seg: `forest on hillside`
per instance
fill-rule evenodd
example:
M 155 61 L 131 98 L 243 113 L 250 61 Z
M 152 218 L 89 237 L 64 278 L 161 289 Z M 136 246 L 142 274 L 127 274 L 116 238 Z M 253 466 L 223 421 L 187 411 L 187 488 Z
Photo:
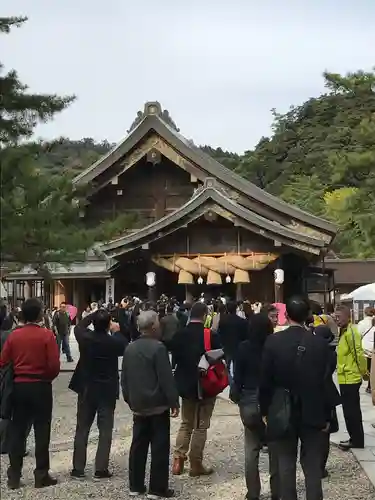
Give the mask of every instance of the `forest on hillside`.
M 360 70 L 346 75 L 324 72 L 325 91 L 321 96 L 313 97 L 282 115 L 274 111 L 271 137 L 261 137 L 255 148 L 240 154 L 204 145 L 202 150 L 259 187 L 305 210 L 336 223 L 339 229 L 333 250 L 341 256 L 358 258 L 375 257 L 375 69 L 368 72 Z M 64 138 L 36 143 L 31 141 L 36 126 L 51 119 L 74 101 L 77 97 L 31 93 L 13 68 L 6 71 L 0 60 L 0 130 L 2 251 L 18 262 L 34 262 L 39 265 L 57 258 L 61 261 L 72 262 L 96 241 L 103 241 L 116 235 L 126 227 L 131 227 L 132 220 L 125 214 L 90 231 L 84 228 L 80 214 L 81 209 L 86 203 L 87 193 L 72 185 L 71 178 L 111 149 L 114 145 L 105 140 L 99 143 L 90 138 L 75 140 Z M 0 35 L 8 35 L 27 21 L 24 17 L 0 18 Z
M 286 114 L 273 113 L 272 136 L 262 137 L 256 147 L 242 155 L 205 145 L 201 147 L 203 151 L 261 188 L 305 210 L 335 222 L 340 227 L 334 250 L 342 256 L 367 257 L 375 255 L 375 219 L 373 209 L 375 202 L 375 73 L 359 71 L 344 76 L 327 72 L 323 75 L 326 91 L 323 95 L 310 99 L 298 107 L 292 106 Z M 44 145 L 44 151 L 40 158 L 40 165 L 54 174 L 62 171 L 75 174 L 89 165 L 114 146 L 106 141 L 98 143 L 87 137 L 78 142 L 62 138 Z

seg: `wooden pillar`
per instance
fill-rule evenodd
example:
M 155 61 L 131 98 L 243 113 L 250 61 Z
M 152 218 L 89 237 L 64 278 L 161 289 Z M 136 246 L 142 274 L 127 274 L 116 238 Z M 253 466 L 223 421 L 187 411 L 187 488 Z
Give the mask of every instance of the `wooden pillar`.
M 52 305 L 59 307 L 61 303 L 66 301 L 64 286 L 62 284 L 60 280 L 56 280 L 54 283 L 54 304 Z
M 16 307 L 17 305 L 17 280 L 13 280 L 13 288 L 12 307 Z
M 191 290 L 189 287 L 189 285 L 185 285 L 185 301 L 189 303 L 192 303 L 193 297 Z
M 31 298 L 32 292 L 32 284 L 31 286 L 32 281 L 27 280 L 25 281 L 24 292 L 24 299 L 26 300 L 30 298 Z M 35 291 L 35 286 L 34 289 Z
M 242 285 L 241 283 L 237 283 L 236 286 L 236 301 L 241 301 L 243 300 Z
M 115 279 L 113 278 L 108 278 L 107 277 L 106 282 L 105 302 L 106 303 L 108 303 L 110 299 L 113 301 L 114 301 L 115 286 Z

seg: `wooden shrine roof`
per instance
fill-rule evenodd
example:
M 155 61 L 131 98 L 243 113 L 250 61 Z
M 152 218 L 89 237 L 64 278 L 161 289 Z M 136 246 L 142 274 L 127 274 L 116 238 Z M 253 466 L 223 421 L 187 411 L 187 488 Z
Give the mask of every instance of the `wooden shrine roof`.
M 314 255 L 319 255 L 325 246 L 324 240 L 298 232 L 273 221 L 269 220 L 247 209 L 226 195 L 225 191 L 215 178 L 206 178 L 203 186 L 197 189 L 192 198 L 181 207 L 162 218 L 135 232 L 116 239 L 106 244 L 101 245 L 100 249 L 108 257 L 114 258 L 154 241 L 163 238 L 200 217 L 210 211 L 229 220 L 233 223 L 261 236 L 287 246 L 296 248 L 304 252 Z
M 337 232 L 337 228 L 332 223 L 303 211 L 266 192 L 227 168 L 205 153 L 198 147 L 181 135 L 175 124 L 167 112 L 163 110 L 158 102 L 150 102 L 145 104 L 144 113 L 140 112 L 130 128 L 127 136 L 109 152 L 92 165 L 75 177 L 74 182 L 78 184 L 95 183 L 96 179 L 133 150 L 147 135 L 153 132 L 159 136 L 183 157 L 196 166 L 201 174 L 200 181 L 208 177 L 214 177 L 225 187 L 236 191 L 260 206 L 266 207 L 267 211 L 275 215 L 269 219 L 278 220 L 280 214 L 287 216 L 295 226 L 304 225 L 321 232 L 327 236 L 326 241 L 331 241 Z

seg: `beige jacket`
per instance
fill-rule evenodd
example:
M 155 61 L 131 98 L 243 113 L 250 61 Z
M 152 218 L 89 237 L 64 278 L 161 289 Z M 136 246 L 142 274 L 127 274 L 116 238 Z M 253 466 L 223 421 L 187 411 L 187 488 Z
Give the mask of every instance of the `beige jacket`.
M 372 390 L 372 400 L 374 407 L 375 405 L 375 349 L 374 349 L 372 358 L 371 369 L 371 377 L 370 382 Z

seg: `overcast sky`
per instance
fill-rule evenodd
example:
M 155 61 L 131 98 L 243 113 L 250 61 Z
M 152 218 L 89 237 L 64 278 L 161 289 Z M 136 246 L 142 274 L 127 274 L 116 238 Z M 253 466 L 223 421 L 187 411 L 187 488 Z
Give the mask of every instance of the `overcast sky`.
M 85 0 L 1 0 L 0 15 L 26 15 L 30 18 L 27 24 L 0 39 L 0 57 L 7 69 L 15 68 L 33 91 L 77 95 L 77 101 L 51 122 L 38 128 L 38 136 L 49 138 L 63 135 L 76 139 L 90 137 L 117 142 L 122 138 L 145 101 L 158 100 L 167 108 L 183 134 L 198 144 L 208 144 L 239 152 L 253 147 L 263 135 L 269 135 L 272 120 L 271 107 L 281 112 L 323 91 L 322 71 L 345 72 L 371 68 L 375 63 L 375 0 Z

